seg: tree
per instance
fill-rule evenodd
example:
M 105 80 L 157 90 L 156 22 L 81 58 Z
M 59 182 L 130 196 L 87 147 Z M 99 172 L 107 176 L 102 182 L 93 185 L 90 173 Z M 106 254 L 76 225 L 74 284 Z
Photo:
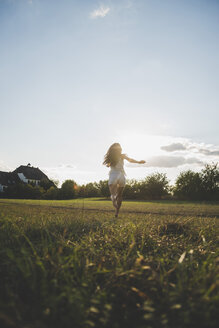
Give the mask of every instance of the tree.
M 203 198 L 206 200 L 219 200 L 219 174 L 218 163 L 213 163 L 211 164 L 206 164 L 204 169 L 201 172 L 202 185 L 203 193 Z
M 44 198 L 47 199 L 52 199 L 50 200 L 58 199 L 59 197 L 59 189 L 53 186 L 51 186 L 46 192 L 44 195 Z
M 139 183 L 139 197 L 143 199 L 150 199 L 157 200 L 161 199 L 169 194 L 169 182 L 167 179 L 166 174 L 162 173 L 154 173 L 149 176 L 144 180 Z
M 108 184 L 108 180 L 100 180 L 98 184 L 98 188 L 99 190 L 100 196 L 105 197 L 109 197 L 110 195 L 109 187 Z
M 100 195 L 100 191 L 98 187 L 98 185 L 95 181 L 94 183 L 87 183 L 85 186 L 85 197 L 99 197 Z
M 82 185 L 78 187 L 78 192 L 77 193 L 78 197 L 84 198 L 85 196 L 86 198 L 86 189 L 85 185 Z
M 178 199 L 185 200 L 201 200 L 203 197 L 203 189 L 202 178 L 200 173 L 191 171 L 192 170 L 186 170 L 188 171 L 181 172 L 177 178 L 175 183 L 174 192 L 174 197 L 175 195 Z
M 135 199 L 140 198 L 140 182 L 134 179 L 130 179 L 132 180 L 127 180 L 125 188 L 123 194 L 124 198 L 129 199 Z
M 45 192 L 45 190 L 41 187 L 29 184 L 26 184 L 21 182 L 14 185 L 8 187 L 5 192 L 5 197 L 10 198 L 30 199 L 41 199 L 43 196 Z
M 60 195 L 62 199 L 71 199 L 75 197 L 76 195 L 77 185 L 75 181 L 73 180 L 65 180 L 62 185 L 60 191 Z
M 40 182 L 40 186 L 46 190 L 50 189 L 50 187 L 55 186 L 54 182 L 46 178 L 42 179 Z
M 174 194 L 178 199 L 187 200 L 219 200 L 219 173 L 218 164 L 211 163 L 213 164 L 206 164 L 204 168 L 201 172 L 194 172 L 190 170 L 179 173 L 181 174 L 177 178 L 174 189 Z

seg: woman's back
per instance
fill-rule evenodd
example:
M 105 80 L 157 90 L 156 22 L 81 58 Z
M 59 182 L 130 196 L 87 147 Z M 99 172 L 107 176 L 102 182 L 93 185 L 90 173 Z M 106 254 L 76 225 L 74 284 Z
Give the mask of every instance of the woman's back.
M 115 164 L 117 165 L 111 166 L 109 167 L 111 168 L 110 172 L 117 171 L 118 171 L 125 174 L 124 167 L 124 161 L 122 157 L 120 157 L 119 161 Z

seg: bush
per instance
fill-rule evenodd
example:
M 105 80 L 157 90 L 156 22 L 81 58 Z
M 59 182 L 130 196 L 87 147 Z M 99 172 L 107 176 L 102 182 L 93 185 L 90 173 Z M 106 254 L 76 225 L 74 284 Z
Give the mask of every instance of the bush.
M 100 180 L 98 184 L 98 187 L 100 196 L 105 197 L 109 197 L 110 195 L 110 193 L 108 184 L 108 180 Z
M 79 197 L 100 197 L 101 195 L 98 182 L 97 184 L 96 182 L 93 183 L 89 183 L 85 185 L 80 186 L 79 189 L 78 193 Z
M 216 164 L 206 164 L 204 169 L 200 173 L 189 170 L 184 172 L 181 172 L 176 181 L 174 189 L 174 194 L 178 199 L 185 200 L 219 200 L 219 171 Z
M 52 200 L 59 199 L 60 191 L 59 189 L 53 186 L 51 187 L 46 191 L 44 195 L 44 199 L 48 199 Z
M 4 195 L 5 198 L 11 198 L 30 199 L 41 199 L 43 196 L 45 192 L 45 191 L 42 187 L 36 186 L 34 186 L 30 184 L 18 183 L 18 184 L 11 186 L 10 186 L 5 190 Z
M 123 194 L 124 198 L 129 199 L 136 199 L 140 198 L 140 186 L 141 182 L 136 181 L 138 180 L 132 179 L 131 180 L 127 180 L 126 186 L 125 187 L 124 192 Z
M 73 180 L 65 180 L 62 185 L 60 191 L 60 198 L 63 199 L 70 199 L 75 198 L 76 194 L 77 186 L 76 182 Z
M 143 199 L 154 200 L 159 200 L 167 196 L 168 196 L 170 188 L 169 183 L 167 179 L 166 174 L 162 173 L 154 173 L 147 177 L 139 183 L 139 198 Z
M 181 172 L 177 178 L 175 185 L 174 192 L 174 197 L 175 195 L 178 199 L 185 200 L 202 200 L 203 190 L 201 175 L 200 173 L 197 173 L 190 170 L 187 171 L 183 172 Z
M 45 178 L 40 181 L 40 186 L 47 191 L 49 188 L 50 190 L 50 188 L 55 186 L 54 182 L 48 179 Z
M 214 164 L 213 162 L 211 165 L 207 164 L 205 166 L 201 173 L 202 184 L 203 192 L 203 198 L 206 200 L 219 200 L 219 174 L 218 163 Z

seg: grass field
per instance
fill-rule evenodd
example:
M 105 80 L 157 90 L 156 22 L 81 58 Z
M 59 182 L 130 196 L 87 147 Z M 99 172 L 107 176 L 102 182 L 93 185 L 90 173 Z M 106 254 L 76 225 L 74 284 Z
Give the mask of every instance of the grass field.
M 7 200 L 2 199 L 0 205 L 0 327 L 44 328 L 51 327 L 107 327 L 111 328 L 134 327 L 217 327 L 218 323 L 219 295 L 218 291 L 219 265 L 218 241 L 219 223 L 219 204 L 172 202 L 124 202 L 119 219 L 114 219 L 111 202 L 99 199 L 60 201 Z

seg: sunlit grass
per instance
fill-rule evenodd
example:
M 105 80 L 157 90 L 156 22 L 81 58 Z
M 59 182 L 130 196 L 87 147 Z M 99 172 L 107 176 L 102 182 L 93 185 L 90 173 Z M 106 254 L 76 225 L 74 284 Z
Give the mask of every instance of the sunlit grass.
M 10 201 L 0 203 L 0 271 L 1 283 L 0 287 L 1 297 L 0 322 L 2 327 L 210 327 L 216 327 L 219 301 L 217 280 L 218 276 L 217 264 L 218 258 L 217 240 L 219 223 L 217 218 L 209 217 L 195 217 L 195 208 L 198 214 L 202 205 L 206 213 L 212 214 L 211 205 L 201 204 L 180 204 L 188 209 L 182 214 L 169 215 L 165 204 L 159 203 L 161 209 L 166 209 L 166 215 L 157 215 L 157 203 L 131 203 L 130 211 L 126 213 L 128 202 L 124 204 L 124 210 L 116 221 L 112 212 L 95 210 L 98 202 L 100 210 L 111 204 L 107 201 L 83 200 L 84 206 L 72 206 L 77 201 L 41 201 L 37 207 L 37 201 L 15 201 L 21 205 L 14 204 Z M 141 205 L 150 207 L 152 214 L 136 213 Z M 92 211 L 88 209 L 92 202 L 96 203 Z M 177 211 L 177 205 L 170 204 Z
M 133 212 L 141 212 L 161 214 L 161 215 L 166 214 L 194 215 L 215 216 L 219 216 L 219 202 L 204 202 L 164 201 L 124 201 L 121 210 L 122 213 Z M 90 198 L 82 199 L 79 198 L 71 200 L 31 200 L 9 199 L 0 199 L 0 204 L 19 204 L 36 205 L 47 206 L 56 208 L 61 207 L 77 209 L 84 209 L 109 210 L 113 210 L 111 201 L 104 198 Z

